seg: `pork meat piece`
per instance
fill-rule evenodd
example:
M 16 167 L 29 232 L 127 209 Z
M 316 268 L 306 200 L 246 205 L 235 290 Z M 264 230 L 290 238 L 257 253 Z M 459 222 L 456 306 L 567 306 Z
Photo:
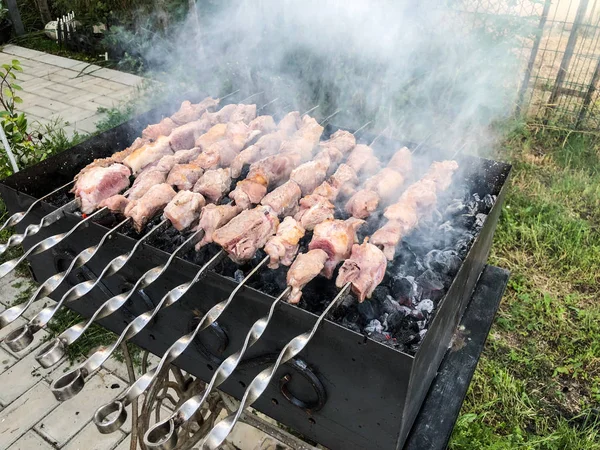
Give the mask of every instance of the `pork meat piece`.
M 73 191 L 83 213 L 88 214 L 92 213 L 102 201 L 121 192 L 129 186 L 129 182 L 130 170 L 125 166 L 121 164 L 113 164 L 107 167 L 95 167 L 91 168 L 77 178 Z
M 303 195 L 307 195 L 313 192 L 325 179 L 327 175 L 327 170 L 328 166 L 323 163 L 323 161 L 309 161 L 309 162 L 302 164 L 292 171 L 290 175 L 290 180 L 294 181 L 300 188 Z
M 356 173 L 362 175 L 371 175 L 379 171 L 380 165 L 379 161 L 372 148 L 366 145 L 360 144 L 354 148 L 346 160 L 346 164 L 355 170 Z
M 285 135 L 290 136 L 300 129 L 301 124 L 302 126 L 302 122 L 299 111 L 294 111 L 287 114 L 280 121 L 277 126 L 278 129 L 285 133 Z
M 332 134 L 329 140 L 323 141 L 319 144 L 322 148 L 326 148 L 331 147 L 335 148 L 345 155 L 352 151 L 356 145 L 356 141 L 355 136 L 351 133 L 345 130 L 339 130 Z
M 299 249 L 299 242 L 305 234 L 304 229 L 294 218 L 287 216 L 280 224 L 277 230 L 276 235 L 269 238 L 264 248 L 265 252 L 269 255 L 270 259 L 268 267 L 272 269 L 277 269 L 280 265 L 289 266 L 293 261 Z
M 380 196 L 374 191 L 366 189 L 361 189 L 352 195 L 345 205 L 345 210 L 354 217 L 358 219 L 365 219 L 371 215 L 376 210 L 380 200 Z
M 139 173 L 143 168 L 155 162 L 164 156 L 173 154 L 170 144 L 170 137 L 161 136 L 154 142 L 141 147 L 133 152 L 123 160 L 123 163 L 130 168 L 134 175 Z
M 336 200 L 338 194 L 338 190 L 332 186 L 329 182 L 325 181 L 314 190 L 312 195 L 320 196 L 332 202 Z
M 221 100 L 208 97 L 197 104 L 193 104 L 189 101 L 182 102 L 180 109 L 170 117 L 174 122 L 181 125 L 197 120 L 206 112 L 215 108 Z
M 407 231 L 414 228 L 418 225 L 418 217 L 417 206 L 412 202 L 406 199 L 404 199 L 389 206 L 384 210 L 384 215 L 388 220 L 397 222 L 402 224 Z
M 246 104 L 239 104 L 230 116 L 228 122 L 236 122 L 241 121 L 248 124 L 256 118 L 257 105 L 253 104 L 248 105 Z
M 292 288 L 291 293 L 288 299 L 288 303 L 296 304 L 300 301 L 302 294 L 302 289 L 311 281 L 322 272 L 329 257 L 327 253 L 320 249 L 315 249 L 298 255 L 293 263 L 287 273 L 287 285 Z
M 123 214 L 129 202 L 129 199 L 123 195 L 118 194 L 110 197 L 102 201 L 99 205 L 99 207 L 107 207 L 112 213 L 119 214 Z
M 175 161 L 175 164 L 185 164 L 189 163 L 198 157 L 203 150 L 197 147 L 191 148 L 193 149 L 180 150 L 174 153 L 173 157 Z
M 367 298 L 370 298 L 375 288 L 380 284 L 384 277 L 387 264 L 386 255 L 377 247 L 365 241 L 362 245 L 354 244 L 352 250 L 350 258 L 345 260 L 339 271 L 336 281 L 336 287 L 341 288 L 348 283 L 352 283 L 352 291 L 357 295 L 360 304 Z
M 328 199 L 319 195 L 313 194 L 302 198 L 299 203 L 300 207 L 299 211 L 293 216 L 307 231 L 312 231 L 317 224 L 334 218 L 334 213 L 335 207 Z
M 253 205 L 260 203 L 267 193 L 267 187 L 264 185 L 248 179 L 246 179 L 237 183 L 235 189 L 228 196 L 238 205 L 244 209 L 248 209 Z
M 213 240 L 212 236 L 214 231 L 220 228 L 226 224 L 234 217 L 242 211 L 242 208 L 236 205 L 228 204 L 223 205 L 207 204 L 202 210 L 199 223 L 198 228 L 204 230 L 204 235 L 201 241 L 196 246 L 196 250 L 214 241 Z
M 282 142 L 282 135 L 279 133 L 270 133 L 259 138 L 256 143 L 241 151 L 234 159 L 231 164 L 232 175 L 234 179 L 239 177 L 244 166 L 250 164 L 254 163 L 265 157 L 276 154 L 280 149 Z
M 218 168 L 220 169 L 209 170 L 205 172 L 195 184 L 192 191 L 201 193 L 210 203 L 217 203 L 230 191 L 231 183 L 230 170 L 227 168 Z
M 451 160 L 447 161 L 437 162 L 432 163 L 427 173 L 423 178 L 423 180 L 429 180 L 435 182 L 437 191 L 440 192 L 447 190 L 450 186 L 453 174 L 458 168 L 458 162 Z
M 378 172 L 378 173 L 367 180 L 364 185 L 365 189 L 371 190 L 376 192 L 384 203 L 388 203 L 394 201 L 399 198 L 404 181 L 404 176 L 395 170 L 388 168 L 384 168 Z
M 234 262 L 239 263 L 252 259 L 258 249 L 263 248 L 267 241 L 276 231 L 279 225 L 279 221 L 275 213 L 270 207 L 261 205 L 249 210 L 244 210 L 225 225 L 214 232 L 212 236 L 214 242 L 221 246 L 222 249 L 226 251 Z
M 263 115 L 257 117 L 250 122 L 249 126 L 252 130 L 256 130 L 263 134 L 271 133 L 277 129 L 277 126 L 272 116 L 268 115 Z
M 321 162 L 326 169 L 327 176 L 331 176 L 337 168 L 343 159 L 343 153 L 334 147 L 328 147 L 320 150 L 315 156 L 313 160 L 317 162 Z
M 151 187 L 144 196 L 137 200 L 130 202 L 125 211 L 125 216 L 132 218 L 134 223 L 134 227 L 138 233 L 142 231 L 147 222 L 151 220 L 156 213 L 161 212 L 174 197 L 177 194 L 169 184 L 164 183 Z
M 171 200 L 164 210 L 164 217 L 168 219 L 175 228 L 180 231 L 186 229 L 199 219 L 203 207 L 205 206 L 206 202 L 202 194 L 196 193 L 189 191 L 179 191 L 175 197 Z
M 137 137 L 134 141 L 129 147 L 119 152 L 115 153 L 108 158 L 111 162 L 122 163 L 124 159 L 136 150 L 152 142 L 148 140 L 140 137 Z
M 262 131 L 254 130 L 248 125 L 243 122 L 228 122 L 224 138 L 224 140 L 228 141 L 233 149 L 235 149 L 236 153 L 241 151 L 246 145 L 260 135 Z
M 390 160 L 387 165 L 388 168 L 395 170 L 405 176 L 409 175 L 412 171 L 412 153 L 407 147 L 403 147 L 395 152 Z
M 196 140 L 198 138 L 209 130 L 213 124 L 205 117 L 200 119 L 180 126 L 173 130 L 169 137 L 171 148 L 175 151 L 189 149 L 193 148 Z
M 315 119 L 307 115 L 305 115 L 301 118 L 302 122 L 300 128 L 294 133 L 293 138 L 296 139 L 301 139 L 306 141 L 312 144 L 313 146 L 318 144 L 324 129 Z
M 388 221 L 385 225 L 378 229 L 371 237 L 371 243 L 381 248 L 386 258 L 390 261 L 394 259 L 396 248 L 398 244 L 404 235 L 405 224 L 397 221 Z
M 296 154 L 280 154 L 264 158 L 252 164 L 249 171 L 247 178 L 248 179 L 267 186 L 275 186 L 288 179 L 293 169 L 299 165 L 299 160 Z
M 272 191 L 265 196 L 260 203 L 263 205 L 270 206 L 275 212 L 278 217 L 283 217 L 295 214 L 298 208 L 298 202 L 302 195 L 301 189 L 294 181 L 290 180 Z
M 434 181 L 426 179 L 422 179 L 417 182 L 412 184 L 404 191 L 400 197 L 399 202 L 405 202 L 408 204 L 416 206 L 420 211 L 422 213 L 432 210 L 435 206 L 437 202 L 437 186 Z M 386 213 L 386 218 L 391 219 Z M 394 215 L 392 211 L 389 215 Z
M 293 154 L 299 159 L 299 163 L 308 161 L 312 159 L 315 147 L 315 145 L 310 141 L 306 139 L 300 138 L 291 138 L 283 141 L 279 150 L 278 153 Z
M 195 146 L 203 150 L 203 151 L 209 147 L 214 143 L 224 138 L 225 134 L 227 130 L 227 124 L 220 123 L 213 126 L 205 133 L 199 136 L 195 141 Z
M 186 164 L 176 164 L 169 173 L 169 174 L 165 182 L 173 186 L 176 186 L 178 190 L 191 190 L 204 173 L 204 171 L 198 165 L 191 163 Z
M 358 183 L 358 179 L 357 172 L 351 167 L 346 164 L 342 163 L 335 172 L 330 178 L 329 182 L 338 192 L 343 197 L 349 197 L 354 193 L 355 187 Z
M 144 196 L 145 193 L 153 186 L 159 184 L 165 183 L 167 178 L 167 173 L 158 170 L 143 171 L 135 180 L 129 192 L 128 200 L 136 200 Z
M 157 124 L 152 124 L 146 127 L 142 132 L 142 138 L 147 139 L 153 141 L 157 140 L 161 136 L 169 136 L 173 130 L 179 125 L 172 120 L 172 119 L 167 117 L 163 119 Z
M 328 220 L 315 226 L 313 233 L 313 237 L 309 245 L 309 250 L 318 249 L 324 250 L 328 254 L 328 259 L 325 264 L 322 274 L 330 280 L 335 269 L 339 262 L 345 260 L 350 256 L 353 244 L 357 242 L 356 232 L 365 222 L 362 220 L 351 218 L 346 220 Z

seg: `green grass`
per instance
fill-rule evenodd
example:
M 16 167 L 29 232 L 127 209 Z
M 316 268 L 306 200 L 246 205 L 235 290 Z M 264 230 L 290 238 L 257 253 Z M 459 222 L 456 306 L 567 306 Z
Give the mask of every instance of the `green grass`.
M 600 148 L 593 136 L 531 129 L 523 126 L 510 135 L 498 157 L 513 162 L 514 170 L 510 190 L 499 224 L 492 250 L 491 263 L 509 268 L 512 272 L 510 283 L 466 399 L 450 444 L 450 449 L 600 449 L 600 252 Z

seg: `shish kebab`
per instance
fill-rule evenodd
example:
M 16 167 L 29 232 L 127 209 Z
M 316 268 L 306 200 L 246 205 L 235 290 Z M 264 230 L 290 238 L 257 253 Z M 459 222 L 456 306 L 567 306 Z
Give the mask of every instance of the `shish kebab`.
M 364 293 L 371 292 L 383 279 L 385 272 L 386 258 L 381 249 L 365 240 L 362 245 L 354 244 L 350 258 L 346 260 L 340 269 L 336 284 L 341 290 L 326 308 L 316 321 L 311 330 L 294 337 L 281 351 L 275 363 L 262 371 L 254 378 L 245 391 L 237 411 L 216 424 L 200 443 L 200 448 L 213 450 L 218 448 L 231 432 L 245 409 L 256 401 L 265 391 L 280 366 L 301 352 L 308 344 L 317 331 L 324 318 L 336 307 L 339 302 L 351 289 L 359 295 L 359 300 Z M 414 184 L 417 185 L 423 181 L 433 181 L 434 186 L 429 185 L 435 194 L 444 190 L 449 186 L 453 173 L 459 167 L 455 161 L 445 161 L 441 163 L 434 163 L 423 179 Z M 170 422 L 166 424 L 160 423 L 147 433 L 145 437 L 157 437 L 160 443 L 153 448 L 172 448 L 177 439 Z M 413 206 L 419 212 L 418 216 L 422 217 L 430 213 L 431 209 L 435 206 L 435 202 L 421 202 L 414 197 Z M 252 334 L 256 331 L 253 327 L 247 337 L 246 342 L 251 338 Z M 406 191 L 416 192 L 412 184 Z M 259 327 L 266 326 L 258 320 Z M 410 198 L 410 193 L 404 197 Z M 150 435 L 154 430 L 154 436 Z
M 6 326 L 17 318 L 36 300 L 54 291 L 66 278 L 73 269 L 80 267 L 92 258 L 105 242 L 107 237 L 114 232 L 116 228 L 120 228 L 131 220 L 139 227 L 152 217 L 136 214 L 136 209 L 132 208 L 131 214 L 126 214 L 127 219 L 116 226 L 105 235 L 99 244 L 86 249 L 76 256 L 67 270 L 51 277 L 43 283 L 34 293 L 27 302 L 8 309 L 0 315 L 0 327 Z M 102 194 L 95 194 L 87 189 L 87 196 L 92 195 L 95 199 L 95 203 L 99 202 L 100 209 L 80 222 L 68 232 L 49 237 L 34 246 L 21 257 L 8 262 L 0 266 L 0 274 L 6 274 L 20 263 L 28 254 L 38 254 L 56 245 L 90 220 L 107 212 L 107 206 L 103 206 L 100 197 L 108 195 L 106 191 Z M 80 173 L 81 177 L 77 177 L 75 188 L 82 182 L 84 186 L 90 183 L 89 178 L 99 180 L 98 187 L 99 192 L 103 189 L 101 186 L 106 182 L 106 173 L 95 175 L 97 171 L 103 171 L 106 167 L 110 168 L 121 164 L 113 162 L 123 157 L 122 155 L 98 160 L 84 168 Z M 154 208 L 162 202 L 169 199 L 169 195 L 175 195 L 174 191 L 163 189 L 156 197 L 153 192 L 147 192 L 140 196 L 139 200 L 147 195 L 151 200 Z M 10 334 L 13 339 L 9 339 L 9 344 L 15 339 L 14 347 L 18 348 L 23 345 L 28 345 L 27 340 L 31 326 L 26 330 L 21 329 Z M 239 110 L 244 114 L 246 120 L 250 121 L 255 113 L 256 107 L 252 105 L 227 105 L 235 107 L 229 109 L 234 113 Z M 166 155 L 159 160 L 158 167 L 148 169 L 140 174 L 136 181 L 140 180 L 145 173 L 149 173 L 149 178 L 155 173 L 159 173 L 161 165 L 165 159 L 175 159 L 174 155 Z M 241 125 L 247 129 L 239 130 L 240 123 L 233 125 L 238 127 L 238 131 L 232 135 L 233 139 L 241 137 L 246 139 L 253 135 L 249 131 L 250 127 L 242 122 Z M 126 263 L 134 252 L 130 252 L 127 259 L 120 258 L 116 263 L 118 267 L 112 265 L 110 273 L 103 271 L 104 276 L 112 275 Z M 76 292 L 76 299 L 84 294 L 71 288 L 70 293 Z M 90 196 L 86 201 L 80 200 L 82 204 L 87 203 L 87 208 L 91 207 Z M 166 219 L 156 226 L 155 230 L 166 224 Z M 182 150 L 175 153 L 176 155 L 191 152 L 188 150 Z M 116 186 L 123 186 L 126 182 L 119 181 Z M 132 205 L 136 205 L 138 200 L 135 196 Z M 220 114 L 222 118 L 230 117 L 231 115 Z M 225 140 L 226 124 L 225 129 L 221 136 Z M 198 138 L 197 142 L 203 139 L 207 133 Z M 179 127 L 173 132 L 174 136 L 179 131 Z M 136 182 L 130 191 L 135 191 Z M 153 232 L 147 234 L 144 238 L 149 237 Z M 40 329 L 37 323 L 34 328 Z M 45 316 L 48 311 L 44 311 Z M 146 208 L 145 213 L 149 212 Z
M 201 275 L 207 271 L 211 263 L 219 258 L 219 253 L 203 266 L 192 280 L 171 290 L 168 294 L 164 296 L 157 306 L 154 311 L 139 316 L 130 323 L 121 334 L 115 344 L 109 348 L 100 350 L 90 357 L 82 364 L 77 368 L 58 379 L 53 383 L 52 388 L 53 393 L 60 401 L 71 397 L 81 390 L 85 382 L 85 378 L 92 372 L 102 365 L 104 362 L 124 339 L 129 339 L 143 329 L 160 309 L 170 305 L 179 300 L 199 279 Z M 307 134 L 308 139 L 317 139 L 311 146 L 314 147 L 322 131 L 321 126 L 317 135 L 314 131 L 315 127 L 314 124 L 309 127 Z M 268 178 L 269 182 L 273 182 L 285 172 L 279 171 Z M 266 175 L 269 173 L 263 170 L 265 165 L 259 164 L 258 168 L 255 172 Z M 251 166 L 249 177 L 253 171 Z M 302 120 L 306 122 L 306 115 Z
M 278 217 L 285 217 L 282 227 L 290 217 L 286 215 L 295 209 L 292 205 L 298 205 L 302 187 L 308 196 L 325 177 L 328 170 L 333 170 L 345 156 L 354 154 L 355 142 L 352 135 L 346 132 L 337 132 L 325 146 L 324 151 L 320 151 L 321 158 L 317 158 L 321 169 L 316 183 L 314 179 L 314 166 L 310 165 L 312 172 L 301 170 L 291 175 L 289 181 L 273 191 L 263 199 L 263 204 L 251 210 L 246 210 L 215 232 L 217 243 L 220 230 L 225 230 L 225 234 L 233 234 L 239 238 L 236 243 L 245 242 L 240 246 L 230 247 L 226 250 L 234 261 L 240 262 L 250 260 L 258 249 L 265 245 L 267 238 L 275 233 L 278 223 Z M 165 353 L 158 366 L 141 377 L 120 396 L 112 402 L 98 409 L 93 420 L 102 433 L 111 433 L 123 424 L 126 418 L 125 406 L 147 390 L 164 367 L 184 352 L 198 333 L 214 323 L 226 309 L 239 291 L 254 274 L 270 260 L 268 255 L 239 283 L 227 299 L 214 306 L 202 317 L 194 330 L 176 341 Z M 345 184 L 349 190 L 358 182 L 357 176 L 346 178 L 335 177 L 338 172 L 342 174 L 354 168 L 342 168 L 342 163 L 331 178 L 334 189 L 341 189 Z M 112 419 L 106 419 L 116 412 Z M 295 247 L 297 252 L 297 240 Z M 360 167 L 356 167 L 360 172 Z M 304 177 L 299 176 L 303 173 Z
M 140 242 L 151 236 L 153 232 L 162 227 L 169 221 L 179 230 L 186 228 L 192 222 L 197 219 L 205 202 L 201 194 L 185 191 L 181 191 L 176 195 L 166 182 L 153 186 L 143 195 L 139 199 L 135 198 L 127 207 L 134 205 L 129 211 L 135 211 L 135 206 L 145 205 L 145 213 L 140 217 L 135 217 L 134 222 L 141 227 L 159 210 L 165 207 L 165 219 L 142 238 L 130 252 L 115 258 L 105 268 L 100 276 L 92 282 L 85 282 L 71 288 L 56 305 L 44 309 L 31 319 L 29 323 L 12 332 L 7 338 L 6 342 L 14 351 L 23 350 L 33 339 L 33 334 L 42 329 L 65 302 L 77 299 L 91 291 L 104 277 L 112 275 L 122 268 L 140 246 Z M 76 265 L 80 266 L 91 258 L 106 239 L 115 229 L 106 234 L 100 244 L 86 249 L 76 257 L 67 271 L 52 277 L 43 284 L 27 303 L 11 308 L 10 316 L 3 318 L 15 320 L 35 299 L 41 297 L 41 292 L 47 295 L 50 291 L 50 285 L 58 286 L 61 282 Z M 153 175 L 157 173 L 161 175 L 160 168 L 165 159 L 172 158 L 171 154 L 163 157 L 158 161 L 158 165 L 142 172 L 136 180 L 136 183 L 145 172 L 149 174 L 148 178 L 153 178 L 158 183 L 164 180 L 164 173 L 158 181 Z M 290 113 L 280 122 L 289 130 L 293 129 L 290 123 L 300 125 L 298 113 Z M 244 147 L 249 137 L 242 131 L 236 135 L 242 137 L 241 143 L 235 144 L 240 149 Z M 187 248 L 200 235 L 196 232 L 192 237 L 188 238 L 181 247 Z M 46 352 L 39 352 L 40 359 L 45 360 L 52 357 Z M 223 192 L 219 191 L 219 196 L 224 194 L 231 182 L 223 184 Z M 150 196 L 150 206 L 144 204 L 144 199 Z M 223 139 L 217 142 L 223 147 L 227 146 Z M 196 140 L 197 145 L 208 132 Z M 198 184 L 203 184 L 203 178 L 199 179 Z M 127 223 L 127 219 L 115 228 Z M 242 123 L 244 131 L 249 128 Z M 111 197 L 103 201 L 110 203 Z M 52 347 L 48 346 L 44 349 L 50 351 Z M 150 281 L 152 277 L 148 277 L 144 281 Z M 220 258 L 213 258 L 216 263 Z M 60 351 L 57 347 L 53 353 Z M 125 213 L 127 217 L 128 212 L 126 207 Z M 245 118 L 251 120 L 251 115 Z M 234 146 L 229 144 L 230 150 Z M 206 183 L 209 188 L 211 183 Z M 190 208 L 190 204 L 196 205 Z M 161 191 L 156 195 L 157 190 Z

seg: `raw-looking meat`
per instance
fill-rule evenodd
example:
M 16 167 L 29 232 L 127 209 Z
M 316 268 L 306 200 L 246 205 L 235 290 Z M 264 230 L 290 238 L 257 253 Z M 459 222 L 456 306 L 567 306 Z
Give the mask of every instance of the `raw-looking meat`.
M 329 182 L 338 192 L 343 197 L 349 197 L 354 193 L 355 187 L 358 183 L 358 179 L 357 172 L 352 168 L 346 164 L 342 163 L 335 172 L 330 178 Z
M 345 130 L 339 130 L 332 134 L 329 140 L 323 141 L 319 145 L 323 148 L 334 147 L 342 153 L 347 155 L 356 145 L 356 141 L 355 136 L 351 133 Z
M 174 122 L 180 125 L 194 121 L 198 119 L 206 112 L 214 108 L 219 104 L 220 100 L 208 97 L 197 104 L 193 104 L 189 101 L 182 102 L 180 109 L 170 117 Z
M 405 176 L 410 174 L 412 170 L 412 153 L 407 147 L 403 147 L 395 152 L 390 160 L 387 165 L 388 168 L 393 169 Z
M 272 116 L 268 115 L 263 115 L 257 117 L 250 122 L 249 126 L 252 130 L 256 130 L 261 132 L 261 134 L 265 134 L 273 132 L 277 129 L 277 125 L 274 120 Z
M 175 161 L 175 164 L 185 164 L 189 163 L 198 157 L 203 150 L 197 147 L 193 147 L 195 148 L 184 150 L 180 150 L 174 153 L 173 157 Z
M 227 130 L 227 124 L 220 123 L 213 126 L 205 133 L 198 137 L 195 141 L 195 146 L 203 150 L 207 149 L 212 144 L 220 140 L 224 137 Z
M 169 141 L 169 137 L 160 136 L 155 142 L 141 147 L 133 152 L 123 160 L 123 163 L 131 169 L 134 175 L 139 173 L 142 169 L 158 160 L 164 156 L 173 154 Z
M 458 168 L 458 163 L 453 160 L 446 160 L 448 161 L 433 162 L 423 179 L 423 180 L 434 181 L 439 192 L 444 191 L 449 188 L 454 173 Z
M 219 168 L 221 169 L 210 170 L 206 171 L 193 187 L 193 191 L 201 193 L 207 200 L 213 203 L 217 203 L 230 191 L 231 183 L 230 170 L 227 168 Z
M 161 136 L 167 136 L 179 125 L 170 118 L 168 117 L 163 119 L 157 124 L 152 124 L 146 127 L 142 132 L 142 138 L 154 141 Z
M 269 256 L 270 260 L 268 267 L 272 269 L 276 269 L 281 265 L 288 266 L 293 262 L 294 258 L 298 251 L 299 247 L 299 242 L 305 234 L 304 229 L 294 218 L 287 216 L 280 224 L 277 230 L 276 235 L 271 237 L 267 242 L 264 249 Z
M 249 104 L 251 105 L 243 104 L 238 104 L 227 120 L 222 122 L 235 122 L 242 121 L 248 124 L 256 118 L 256 114 L 257 108 L 256 104 Z
M 325 168 L 327 168 L 326 173 L 329 176 L 334 173 L 338 166 L 341 162 L 343 158 L 343 153 L 334 147 L 330 147 L 320 150 L 315 156 L 313 161 L 322 163 Z
M 207 204 L 202 210 L 198 227 L 204 231 L 204 235 L 201 241 L 196 246 L 196 250 L 198 250 L 205 245 L 213 242 L 212 236 L 215 230 L 219 229 L 230 221 L 234 217 L 242 211 L 242 208 L 236 205 L 228 204 L 223 205 Z
M 180 126 L 173 130 L 169 136 L 169 139 L 171 147 L 174 151 L 189 149 L 193 148 L 197 138 L 207 132 L 211 126 L 210 121 L 205 117 L 200 119 Z
M 384 279 L 387 263 L 386 257 L 382 251 L 374 245 L 364 241 L 363 245 L 354 244 L 352 250 L 350 258 L 345 260 L 339 271 L 336 281 L 336 285 L 339 289 L 349 282 L 352 283 L 352 291 L 357 295 L 359 302 L 363 302 L 366 298 L 370 298 L 374 290 L 381 282 Z
M 253 205 L 260 203 L 267 193 L 267 187 L 266 185 L 247 179 L 237 182 L 235 189 L 228 196 L 238 205 L 244 209 L 248 209 Z
M 121 164 L 113 164 L 107 167 L 101 167 L 99 166 L 88 169 L 85 173 L 79 175 L 73 188 L 74 193 L 83 213 L 88 214 L 92 213 L 102 201 L 121 192 L 129 186 L 129 182 L 130 170 L 125 166 Z
M 205 172 L 198 165 L 191 163 L 186 164 L 177 164 L 173 167 L 168 176 L 166 182 L 171 185 L 176 187 L 180 190 L 191 190 L 196 183 Z
M 278 152 L 280 154 L 287 154 L 289 155 L 294 154 L 299 163 L 304 162 L 311 160 L 314 152 L 315 146 L 310 140 L 299 137 L 295 137 L 283 141 L 280 148 Z
M 346 164 L 355 170 L 356 173 L 362 175 L 370 175 L 376 173 L 380 167 L 380 163 L 378 159 L 375 155 L 373 149 L 367 145 L 359 144 L 354 148 L 346 160 Z
M 313 237 L 309 245 L 309 250 L 318 249 L 324 250 L 328 254 L 328 259 L 325 264 L 322 274 L 330 280 L 334 271 L 339 262 L 346 259 L 350 256 L 353 244 L 357 243 L 357 238 L 356 233 L 358 229 L 365 222 L 362 220 L 351 218 L 346 220 L 328 220 L 319 224 L 314 227 Z
M 152 170 L 147 172 L 145 171 L 140 174 L 135 180 L 129 192 L 128 200 L 136 200 L 140 198 L 154 185 L 161 184 L 166 182 L 167 174 L 164 172 L 157 170 Z
M 329 257 L 327 253 L 320 249 L 315 249 L 298 255 L 288 271 L 287 276 L 287 283 L 292 289 L 288 302 L 294 304 L 300 301 L 302 294 L 302 289 L 311 281 L 322 272 Z
M 277 216 L 282 217 L 294 215 L 298 207 L 298 202 L 302 195 L 302 193 L 299 187 L 294 181 L 290 180 L 272 191 L 265 196 L 260 203 L 263 205 L 270 206 L 276 214 Z
M 239 177 L 244 166 L 258 161 L 264 157 L 272 155 L 277 152 L 280 148 L 283 138 L 282 134 L 278 133 L 270 133 L 259 138 L 256 143 L 241 151 L 234 159 L 231 164 L 232 175 L 235 179 Z
M 398 202 L 399 203 L 414 205 L 421 211 L 428 211 L 435 207 L 437 200 L 437 189 L 436 184 L 433 180 L 422 179 L 417 182 L 409 186 L 402 194 Z M 393 204 L 390 207 L 386 208 L 385 217 L 389 219 L 394 219 L 395 213 L 394 214 L 395 208 Z
M 300 188 L 302 192 L 302 195 L 307 195 L 313 192 L 326 178 L 328 165 L 322 161 L 310 161 L 299 166 L 290 173 L 290 180 L 294 181 Z
M 295 214 L 294 218 L 308 231 L 312 231 L 316 225 L 326 220 L 334 219 L 334 205 L 326 198 L 316 194 L 312 194 L 304 197 L 299 201 L 300 207 L 299 211 Z
M 202 208 L 205 206 L 206 202 L 202 194 L 189 191 L 180 191 L 169 203 L 164 210 L 164 217 L 168 219 L 177 230 L 181 231 L 189 227 L 199 219 Z
M 129 199 L 123 195 L 118 194 L 110 197 L 102 201 L 99 205 L 99 207 L 107 207 L 112 213 L 119 214 L 123 214 L 129 202 Z
M 376 210 L 380 200 L 379 195 L 374 191 L 366 189 L 361 189 L 352 195 L 352 196 L 347 202 L 345 206 L 345 210 L 354 217 L 360 219 L 364 219 L 368 217 Z
M 314 118 L 307 115 L 302 116 L 302 122 L 300 127 L 297 132 L 294 133 L 293 138 L 296 139 L 301 139 L 310 143 L 314 146 L 318 144 L 324 129 Z
M 278 124 L 278 129 L 282 131 L 289 136 L 296 132 L 300 127 L 302 125 L 302 121 L 300 117 L 300 113 L 298 111 L 294 111 L 287 114 L 282 118 Z
M 169 184 L 164 183 L 151 187 L 144 196 L 137 200 L 129 202 L 124 215 L 133 219 L 134 227 L 139 234 L 148 221 L 152 219 L 155 214 L 163 210 L 168 203 L 175 197 L 176 193 Z
M 416 204 L 407 198 L 402 200 L 389 206 L 385 209 L 384 215 L 388 220 L 397 222 L 404 225 L 408 230 L 414 228 L 418 222 L 418 213 Z
M 270 207 L 261 205 L 250 210 L 244 210 L 224 226 L 216 230 L 212 236 L 215 243 L 219 244 L 229 255 L 232 260 L 238 263 L 249 260 L 255 255 L 256 251 L 264 246 L 269 238 L 275 233 L 279 224 L 277 217 Z
M 378 172 L 378 173 L 367 180 L 364 185 L 365 189 L 375 191 L 380 197 L 382 202 L 388 203 L 399 198 L 404 181 L 404 177 L 400 173 L 393 169 L 385 168 Z
M 386 258 L 390 261 L 394 259 L 396 247 L 404 235 L 405 225 L 396 221 L 390 220 L 375 232 L 371 237 L 371 244 L 381 247 Z

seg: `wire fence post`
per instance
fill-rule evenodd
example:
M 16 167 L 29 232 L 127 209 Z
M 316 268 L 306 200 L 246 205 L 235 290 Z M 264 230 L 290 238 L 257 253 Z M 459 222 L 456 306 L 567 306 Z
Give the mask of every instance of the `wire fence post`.
M 591 101 L 596 90 L 596 86 L 600 78 L 600 57 L 599 57 L 587 92 L 585 96 L 584 101 L 579 113 L 576 124 L 576 129 L 579 129 L 584 120 L 589 108 Z

